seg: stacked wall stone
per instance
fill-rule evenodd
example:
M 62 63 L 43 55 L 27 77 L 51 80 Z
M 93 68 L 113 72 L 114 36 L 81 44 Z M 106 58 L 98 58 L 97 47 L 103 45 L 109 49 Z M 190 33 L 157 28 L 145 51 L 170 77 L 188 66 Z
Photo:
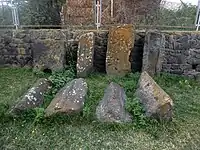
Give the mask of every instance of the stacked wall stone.
M 4 66 L 12 64 L 14 66 L 21 66 L 19 67 L 31 66 L 32 64 L 32 54 L 31 45 L 31 41 L 27 33 L 23 32 L 20 34 L 14 34 L 16 33 L 10 30 L 6 30 L 8 31 L 0 31 L 0 66 L 4 65 Z
M 165 58 L 163 64 L 162 71 L 168 72 L 170 73 L 182 75 L 181 74 L 189 75 L 191 71 L 198 72 L 200 72 L 200 35 L 197 31 L 196 33 L 177 33 L 165 34 Z

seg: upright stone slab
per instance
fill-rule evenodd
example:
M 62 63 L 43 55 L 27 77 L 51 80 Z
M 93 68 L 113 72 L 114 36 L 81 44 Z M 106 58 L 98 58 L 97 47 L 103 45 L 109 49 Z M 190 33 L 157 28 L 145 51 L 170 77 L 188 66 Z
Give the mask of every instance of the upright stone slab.
M 139 86 L 136 92 L 136 94 L 143 106 L 144 106 L 146 114 L 147 117 L 154 118 L 160 120 L 166 120 L 168 121 L 172 119 L 172 112 L 173 102 L 169 95 L 152 79 L 146 71 L 142 73 L 139 82 Z
M 122 76 L 130 72 L 131 72 L 131 64 L 129 61 L 129 57 L 132 49 L 134 45 L 135 34 L 134 27 L 131 25 L 122 25 L 124 26 L 112 27 L 109 31 L 108 40 L 108 44 L 106 62 L 106 71 L 108 75 L 117 75 Z
M 94 44 L 95 36 L 93 32 L 89 32 L 89 33 L 84 34 L 80 37 L 79 42 L 78 50 L 77 55 L 77 76 L 80 77 L 85 77 L 90 73 L 92 72 L 94 68 L 93 66 L 94 48 Z
M 44 71 L 45 69 L 49 69 L 52 71 L 56 71 L 63 70 L 65 66 L 66 61 L 66 57 L 65 55 L 66 53 L 65 44 L 64 40 L 55 40 L 48 39 L 44 40 L 39 40 L 34 42 L 36 43 L 32 44 L 33 54 L 33 65 L 34 69 L 40 71 Z
M 148 31 L 146 35 L 145 40 L 143 56 L 143 65 L 142 70 L 148 72 L 151 76 L 158 72 L 160 72 L 162 68 L 162 63 L 164 56 L 165 42 L 165 38 L 164 34 L 157 32 L 159 31 L 155 31 L 151 30 L 153 31 Z

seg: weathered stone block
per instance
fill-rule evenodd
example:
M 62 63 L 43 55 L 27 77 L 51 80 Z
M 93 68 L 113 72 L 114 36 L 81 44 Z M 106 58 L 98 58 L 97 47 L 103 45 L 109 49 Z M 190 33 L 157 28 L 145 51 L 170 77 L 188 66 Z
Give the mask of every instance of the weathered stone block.
M 77 76 L 80 77 L 85 77 L 94 70 L 93 62 L 94 58 L 94 44 L 95 36 L 93 32 L 88 33 L 84 34 L 80 37 L 79 42 L 77 56 Z
M 147 117 L 154 118 L 160 120 L 166 120 L 168 121 L 172 119 L 172 112 L 173 102 L 169 95 L 152 79 L 146 71 L 144 71 L 141 75 L 139 82 L 139 86 L 136 92 L 136 94 L 142 104 L 145 109 L 145 113 Z
M 76 113 L 80 112 L 83 108 L 87 93 L 88 89 L 86 81 L 82 78 L 78 78 L 80 79 L 75 79 L 68 83 L 57 93 L 55 97 L 45 111 L 45 116 L 48 117 L 55 114 L 60 113 L 69 114 Z
M 160 33 L 156 31 L 148 31 L 146 35 L 145 40 L 143 56 L 143 68 L 142 70 L 147 72 L 151 75 L 155 75 L 153 74 L 160 72 L 162 69 L 162 65 L 164 57 L 165 39 L 165 38 L 164 34 Z
M 127 113 L 125 109 L 126 95 L 124 89 L 117 84 L 112 82 L 111 82 L 109 86 L 106 88 L 104 96 L 97 107 L 96 112 L 97 119 L 102 122 L 119 122 L 117 123 L 125 122 L 129 122 L 133 119 L 132 118 L 128 112 Z
M 31 88 L 21 97 L 20 97 L 15 106 L 12 107 L 10 113 L 18 114 L 19 113 L 26 110 L 31 109 L 38 107 L 43 104 L 44 100 L 44 94 L 49 91 L 51 87 L 51 83 L 46 79 L 42 78 L 43 79 L 40 79 L 34 84 L 32 88 Z
M 62 40 L 57 41 L 48 39 L 49 40 L 45 40 L 37 41 L 33 44 L 32 43 L 33 59 L 33 66 L 35 70 L 45 71 L 43 70 L 48 69 L 49 69 L 53 71 L 58 71 L 64 69 L 66 62 L 66 58 L 65 54 L 66 54 L 65 42 Z
M 134 27 L 131 25 L 122 25 L 124 26 L 112 27 L 109 31 L 108 42 L 108 46 L 106 60 L 106 71 L 108 75 L 118 75 L 122 76 L 130 72 L 131 72 L 131 64 L 129 60 L 129 57 L 132 49 L 134 45 L 135 35 Z

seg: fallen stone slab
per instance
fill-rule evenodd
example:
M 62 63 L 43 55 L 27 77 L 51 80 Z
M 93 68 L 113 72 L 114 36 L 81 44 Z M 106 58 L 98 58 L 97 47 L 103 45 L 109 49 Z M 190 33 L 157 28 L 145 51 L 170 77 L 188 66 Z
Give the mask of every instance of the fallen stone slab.
M 122 26 L 112 27 L 109 31 L 108 40 L 108 44 L 106 58 L 106 71 L 108 75 L 114 75 L 123 76 L 128 73 L 131 72 L 131 64 L 129 60 L 129 57 L 134 46 L 135 36 L 134 26 L 130 25 L 124 25 Z
M 144 108 L 145 108 L 145 113 L 147 117 L 153 118 L 159 120 L 164 120 L 168 121 L 172 120 L 172 112 L 173 102 L 169 95 L 158 85 L 146 71 L 144 71 L 141 75 L 139 82 L 139 86 L 136 92 L 136 94 Z
M 89 32 L 89 33 L 84 34 L 80 36 L 79 42 L 77 56 L 77 76 L 80 77 L 87 77 L 89 73 L 91 73 L 94 69 L 93 63 L 94 57 L 94 48 L 95 40 L 95 36 L 93 32 Z
M 115 122 L 117 123 L 128 122 L 132 121 L 131 117 L 128 112 L 127 113 L 125 109 L 126 95 L 124 89 L 117 84 L 112 82 L 111 82 L 109 86 L 106 88 L 104 96 L 97 107 L 96 112 L 97 119 L 102 122 L 111 122 L 109 123 Z
M 80 79 L 75 79 L 68 83 L 57 93 L 55 97 L 45 111 L 45 116 L 48 117 L 55 114 L 60 113 L 68 114 L 77 113 L 81 111 L 82 111 L 86 97 L 88 89 L 86 81 L 82 78 L 78 78 Z
M 51 88 L 51 82 L 46 79 L 42 78 L 38 80 L 37 81 L 23 96 L 18 99 L 16 105 L 14 105 L 11 109 L 10 113 L 18 114 L 19 113 L 26 110 L 31 109 L 38 107 L 42 105 L 44 101 L 44 94 L 50 90 Z

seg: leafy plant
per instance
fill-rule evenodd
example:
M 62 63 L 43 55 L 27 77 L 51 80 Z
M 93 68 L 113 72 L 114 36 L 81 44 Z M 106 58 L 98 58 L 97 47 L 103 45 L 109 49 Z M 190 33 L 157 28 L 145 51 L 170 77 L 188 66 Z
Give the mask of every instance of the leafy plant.
M 52 90 L 52 94 L 56 94 L 60 88 L 62 88 L 66 83 L 70 81 L 75 77 L 75 73 L 74 70 L 70 69 L 68 70 L 66 70 L 58 72 L 53 72 L 51 76 L 50 75 L 49 79 L 52 83 L 53 88 Z
M 138 99 L 136 97 L 132 99 L 128 98 L 126 105 L 126 108 L 128 112 L 132 115 L 134 120 L 134 124 L 135 126 L 140 128 L 141 127 L 145 127 L 147 124 L 147 119 L 145 115 L 144 114 L 144 110 L 141 105 Z
M 36 114 L 34 121 L 33 120 L 33 124 L 34 124 L 38 122 L 42 119 L 44 118 L 44 108 L 36 108 L 34 109 Z

